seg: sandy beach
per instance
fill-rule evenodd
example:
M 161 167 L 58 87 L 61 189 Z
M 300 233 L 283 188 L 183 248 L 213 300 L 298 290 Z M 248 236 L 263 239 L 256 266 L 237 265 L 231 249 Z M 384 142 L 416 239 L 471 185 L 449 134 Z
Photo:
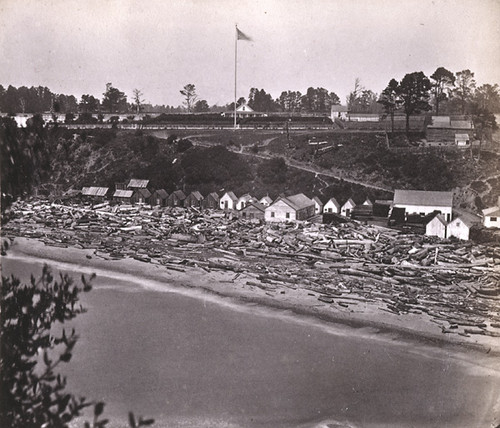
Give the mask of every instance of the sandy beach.
M 33 239 L 14 238 L 4 261 L 9 270 L 14 265 L 40 267 L 40 262 L 47 262 L 53 270 L 86 274 L 96 273 L 96 287 L 82 302 L 91 309 L 75 325 L 82 336 L 74 360 L 64 372 L 68 377 L 70 390 L 108 402 L 107 413 L 117 424 L 130 409 L 155 418 L 159 427 L 282 427 L 321 428 L 329 426 L 379 428 L 444 426 L 448 427 L 489 426 L 498 417 L 499 347 L 494 337 L 462 337 L 443 335 L 438 327 L 422 314 L 410 314 L 404 317 L 382 311 L 377 306 L 366 303 L 356 309 L 334 310 L 307 290 L 282 286 L 272 292 L 249 284 L 245 274 L 187 266 L 174 270 L 162 265 L 130 259 L 108 260 L 96 256 L 95 250 L 53 247 Z
M 8 257 L 33 258 L 60 266 L 64 266 L 68 269 L 78 269 L 87 274 L 94 273 L 123 279 L 129 276 L 139 278 L 151 287 L 172 287 L 176 292 L 207 296 L 207 294 L 237 303 L 256 304 L 266 307 L 289 311 L 300 316 L 310 316 L 327 323 L 333 323 L 357 329 L 356 334 L 387 335 L 392 339 L 416 342 L 439 347 L 455 348 L 457 352 L 471 352 L 494 358 L 500 356 L 500 340 L 496 337 L 477 335 L 468 337 L 443 334 L 439 325 L 433 322 L 427 314 L 408 314 L 401 316 L 380 310 L 380 305 L 369 302 L 362 302 L 350 308 L 333 308 L 329 304 L 318 301 L 318 295 L 304 289 L 278 286 L 271 294 L 268 289 L 248 284 L 250 278 L 253 285 L 256 281 L 254 277 L 249 277 L 245 274 L 187 266 L 174 270 L 159 264 L 146 263 L 133 259 L 109 260 L 96 256 L 95 251 L 72 248 L 64 248 L 48 246 L 38 240 L 18 237 L 11 242 Z

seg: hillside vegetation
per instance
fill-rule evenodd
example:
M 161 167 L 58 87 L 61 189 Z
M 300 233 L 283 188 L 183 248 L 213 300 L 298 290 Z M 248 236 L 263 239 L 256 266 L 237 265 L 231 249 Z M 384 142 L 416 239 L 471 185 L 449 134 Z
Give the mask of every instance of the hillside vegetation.
M 495 198 L 488 192 L 498 188 L 497 179 L 492 178 L 500 169 L 499 157 L 493 154 L 471 157 L 470 151 L 418 151 L 389 147 L 384 134 L 304 131 L 293 133 L 214 131 L 190 135 L 184 130 L 182 138 L 162 131 L 161 138 L 138 131 L 120 131 L 112 129 L 99 129 L 80 131 L 57 128 L 49 129 L 33 125 L 25 130 L 3 125 L 2 132 L 8 144 L 2 146 L 3 154 L 2 183 L 13 183 L 17 180 L 26 180 L 30 174 L 35 188 L 41 195 L 60 195 L 69 190 L 89 186 L 101 186 L 114 187 L 115 183 L 134 178 L 150 179 L 152 187 L 164 188 L 168 193 L 180 188 L 187 192 L 198 190 L 204 194 L 231 190 L 240 195 L 247 192 L 259 197 L 302 192 L 325 200 L 334 195 L 341 203 L 351 197 L 358 203 L 368 197 L 372 199 L 391 198 L 391 193 L 366 188 L 346 181 L 352 179 L 372 184 L 381 184 L 391 188 L 409 188 L 427 190 L 451 190 L 459 186 L 469 191 L 464 203 L 480 208 Z M 286 157 L 310 167 L 316 165 L 322 170 L 333 171 L 345 180 L 331 178 L 292 167 L 285 162 Z M 19 153 L 15 169 L 6 161 L 12 153 Z M 489 187 L 480 190 L 478 182 L 489 180 Z M 326 142 L 326 145 L 309 145 L 310 141 Z M 265 154 L 267 159 L 247 154 Z M 7 192 L 19 196 L 11 187 Z M 192 142 L 205 145 L 195 147 Z

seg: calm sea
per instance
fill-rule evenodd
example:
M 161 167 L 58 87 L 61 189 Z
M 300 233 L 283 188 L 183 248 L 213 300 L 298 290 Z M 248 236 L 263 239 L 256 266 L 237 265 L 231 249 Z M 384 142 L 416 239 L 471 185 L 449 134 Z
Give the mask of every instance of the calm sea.
M 340 427 L 489 427 L 498 421 L 499 373 L 480 369 L 454 358 L 443 350 L 434 350 L 420 345 L 393 341 L 350 328 L 330 326 L 285 312 L 248 305 L 238 305 L 200 293 L 193 296 L 176 292 L 167 284 L 146 282 L 130 278 L 99 275 L 94 282 L 94 289 L 83 296 L 82 302 L 89 312 L 78 317 L 73 324 L 80 336 L 73 358 L 64 371 L 68 378 L 68 389 L 78 395 L 107 402 L 105 414 L 113 420 L 112 426 L 125 426 L 128 411 L 155 418 L 157 427 Z M 2 261 L 3 274 L 12 273 L 27 279 L 29 272 L 41 272 L 41 262 L 5 257 Z

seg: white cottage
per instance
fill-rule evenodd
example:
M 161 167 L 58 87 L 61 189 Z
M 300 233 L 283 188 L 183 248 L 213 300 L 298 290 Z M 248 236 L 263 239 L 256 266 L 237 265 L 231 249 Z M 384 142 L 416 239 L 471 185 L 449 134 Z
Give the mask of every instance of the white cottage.
M 235 194 L 231 191 L 227 192 L 221 197 L 219 201 L 219 205 L 220 209 L 225 210 L 232 210 L 236 209 L 236 204 L 238 200 L 238 199 Z
M 299 194 L 288 197 L 279 197 L 275 202 L 265 209 L 265 221 L 270 222 L 283 222 L 299 220 L 305 220 L 313 216 L 315 212 L 315 206 L 314 202 L 303 194 Z
M 265 196 L 259 200 L 260 201 L 258 202 L 266 207 L 271 205 L 273 201 L 272 200 L 267 194 L 266 196 Z
M 446 221 L 450 221 L 452 217 L 453 193 L 444 191 L 431 191 L 409 190 L 395 190 L 393 208 L 404 208 L 407 215 L 418 215 L 425 216 L 436 211 L 442 213 L 444 216 Z
M 483 225 L 488 228 L 500 228 L 500 207 L 496 205 L 496 207 L 487 208 L 482 211 L 483 215 Z
M 455 237 L 462 240 L 469 240 L 470 232 L 471 227 L 476 223 L 470 219 L 463 216 L 459 216 L 450 222 L 447 227 L 448 231 L 447 235 L 450 237 L 454 236 Z
M 353 209 L 356 205 L 354 201 L 350 198 L 349 198 L 340 209 L 340 214 L 346 217 L 350 217 Z
M 240 210 L 244 208 L 251 202 L 256 201 L 250 194 L 245 194 L 238 198 L 238 199 L 236 203 L 236 209 L 239 210 Z
M 334 213 L 339 214 L 340 212 L 340 205 L 334 197 L 331 197 L 325 205 L 324 204 L 323 211 L 325 213 Z
M 323 204 L 321 200 L 316 196 L 312 199 L 315 204 L 315 214 L 321 214 L 323 211 Z
M 435 236 L 444 239 L 447 237 L 447 227 L 445 218 L 440 214 L 436 213 L 430 220 L 426 225 L 426 230 L 425 234 L 428 236 Z

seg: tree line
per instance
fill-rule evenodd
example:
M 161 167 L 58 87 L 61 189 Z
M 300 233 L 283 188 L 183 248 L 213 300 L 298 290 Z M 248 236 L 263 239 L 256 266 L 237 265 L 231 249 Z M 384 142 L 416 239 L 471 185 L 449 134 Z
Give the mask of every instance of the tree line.
M 454 73 L 441 66 L 428 78 L 422 71 L 406 74 L 402 80 L 391 79 L 377 101 L 382 105 L 386 114 L 391 117 L 392 131 L 394 133 L 394 114 L 401 112 L 406 116 L 406 130 L 409 131 L 409 120 L 412 115 L 433 111 L 434 115 L 444 114 L 453 114 L 470 115 L 474 117 L 477 127 L 483 129 L 496 127 L 494 113 L 500 112 L 500 97 L 499 86 L 490 84 L 477 85 L 473 72 L 467 69 Z

